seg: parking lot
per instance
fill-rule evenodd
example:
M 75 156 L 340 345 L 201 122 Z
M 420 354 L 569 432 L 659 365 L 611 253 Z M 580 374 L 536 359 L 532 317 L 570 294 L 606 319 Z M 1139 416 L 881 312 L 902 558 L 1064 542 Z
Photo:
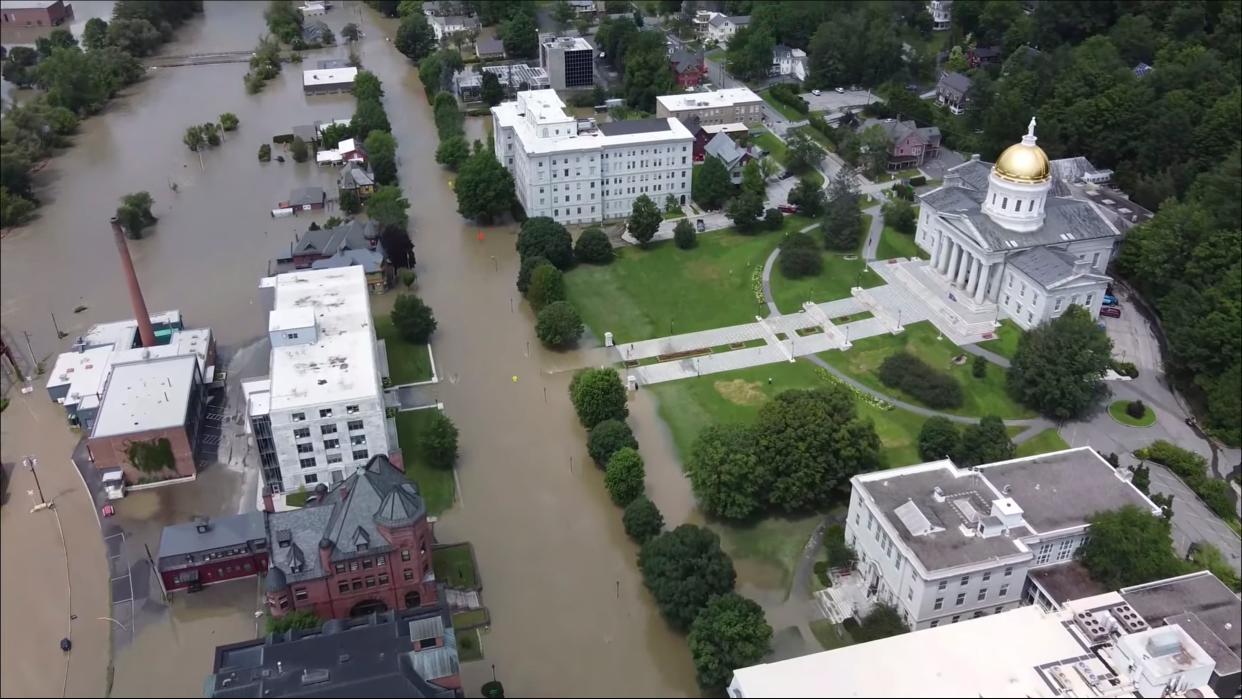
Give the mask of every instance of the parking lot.
M 819 96 L 809 92 L 800 93 L 813 112 L 838 112 L 850 108 L 860 108 L 874 102 L 883 101 L 869 90 L 847 90 L 842 93 L 838 93 L 834 90 L 823 90 Z

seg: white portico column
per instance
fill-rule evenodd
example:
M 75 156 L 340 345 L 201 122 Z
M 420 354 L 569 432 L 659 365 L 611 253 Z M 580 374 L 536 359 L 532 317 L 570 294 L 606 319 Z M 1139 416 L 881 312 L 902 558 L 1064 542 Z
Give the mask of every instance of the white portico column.
M 951 242 L 947 234 L 942 233 L 940 236 L 940 244 L 938 253 L 934 261 L 934 267 L 938 272 L 943 273 L 945 265 L 951 249 Z
M 991 266 L 980 262 L 979 271 L 977 283 L 977 287 L 974 294 L 974 300 L 976 304 L 982 303 L 984 301 L 991 271 Z
M 946 276 L 951 283 L 956 274 L 957 266 L 961 258 L 962 248 L 958 245 L 956 241 L 951 241 L 952 249 L 948 257 L 948 261 L 944 271 Z
M 989 277 L 988 289 L 985 293 L 985 298 L 994 297 L 998 303 L 1000 298 L 999 293 L 1002 280 L 1002 270 L 1004 265 L 1000 263 L 991 265 Z
M 971 268 L 965 290 L 968 294 L 973 296 L 976 291 L 979 280 L 981 265 L 981 261 L 976 257 L 971 257 Z
M 967 251 L 963 250 L 962 258 L 960 261 L 955 279 L 955 285 L 961 289 L 965 290 L 965 286 L 966 280 L 973 257 Z
M 936 238 L 935 246 L 932 252 L 931 266 L 934 268 L 938 268 L 945 246 L 945 238 L 944 234 L 940 234 Z

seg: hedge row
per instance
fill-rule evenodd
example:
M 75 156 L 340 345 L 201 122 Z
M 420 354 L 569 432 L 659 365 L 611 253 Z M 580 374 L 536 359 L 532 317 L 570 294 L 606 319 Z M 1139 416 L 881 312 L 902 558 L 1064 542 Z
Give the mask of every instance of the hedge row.
M 887 386 L 897 388 L 913 396 L 931 408 L 940 409 L 961 407 L 963 403 L 963 394 L 960 384 L 952 376 L 938 371 L 917 357 L 905 352 L 900 352 L 886 358 L 879 368 L 878 374 L 881 381 Z

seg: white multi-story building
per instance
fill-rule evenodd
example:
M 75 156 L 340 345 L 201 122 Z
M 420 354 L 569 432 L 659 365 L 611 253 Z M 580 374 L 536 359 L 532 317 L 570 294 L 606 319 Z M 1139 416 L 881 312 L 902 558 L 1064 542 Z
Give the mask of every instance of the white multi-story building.
M 761 122 L 763 115 L 763 99 L 747 87 L 740 87 L 707 92 L 656 96 L 656 117 L 672 117 L 687 123 L 696 116 L 701 125 Z
M 739 29 L 750 24 L 750 16 L 729 16 L 713 12 L 708 21 L 706 30 L 708 41 L 714 41 L 723 46 L 727 46 L 729 42 Z
M 783 44 L 779 44 L 774 48 L 770 75 L 774 77 L 781 76 L 791 76 L 800 81 L 805 81 L 807 75 L 808 61 L 807 54 L 801 49 L 789 47 Z
M 319 270 L 305 270 L 264 278 L 259 285 L 275 293 L 268 331 L 271 343 L 270 376 L 243 383 L 248 406 L 249 428 L 256 436 L 264 484 L 276 493 L 342 481 L 376 454 L 396 458 L 395 428 L 386 417 L 380 368 L 381 364 L 363 267 L 352 266 Z
M 1028 571 L 1068 560 L 1086 539 L 1089 517 L 1098 512 L 1133 504 L 1158 516 L 1162 511 L 1090 448 L 1084 447 L 962 469 L 948 459 L 854 476 L 845 539 L 856 553 L 869 599 L 894 606 L 912 628 L 923 629 L 1002 612 L 1020 605 Z
M 670 195 L 682 205 L 690 195 L 693 135 L 678 119 L 666 118 L 620 121 L 598 125 L 573 118 L 553 89 L 519 92 L 515 100 L 492 107 L 495 156 L 514 176 L 516 193 L 528 216 L 548 216 L 562 223 L 588 223 L 629 216 L 635 198 L 645 194 L 659 205 Z
M 952 0 L 929 0 L 927 8 L 932 17 L 932 30 L 937 31 L 947 30 L 951 27 Z
M 589 88 L 594 84 L 594 50 L 589 42 L 581 37 L 548 37 L 540 43 L 540 65 L 547 72 L 552 90 L 559 90 Z

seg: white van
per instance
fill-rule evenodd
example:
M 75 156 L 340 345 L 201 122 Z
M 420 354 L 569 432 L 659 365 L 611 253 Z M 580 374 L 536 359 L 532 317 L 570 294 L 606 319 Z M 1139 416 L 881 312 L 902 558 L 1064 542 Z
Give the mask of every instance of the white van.
M 102 477 L 102 483 L 105 494 L 109 500 L 117 500 L 122 499 L 125 495 L 125 485 L 123 473 L 120 469 L 105 472 Z

